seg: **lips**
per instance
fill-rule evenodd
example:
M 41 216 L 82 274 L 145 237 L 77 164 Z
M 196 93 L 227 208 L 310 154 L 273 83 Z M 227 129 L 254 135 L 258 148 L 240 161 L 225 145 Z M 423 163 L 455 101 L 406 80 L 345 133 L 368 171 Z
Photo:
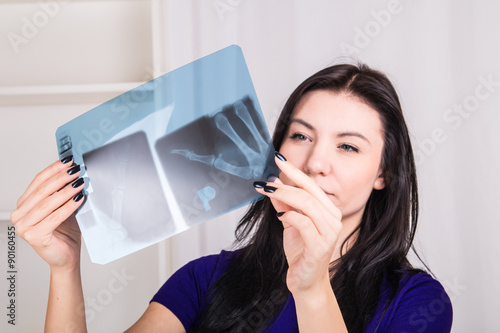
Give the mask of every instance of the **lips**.
M 332 196 L 334 196 L 334 194 L 326 190 L 321 187 L 320 187 L 323 191 L 325 194 Z
M 331 192 L 329 191 L 324 189 L 324 188 L 319 185 L 318 185 L 320 188 L 326 195 L 331 196 L 336 196 Z M 298 188 L 299 188 L 298 186 L 294 184 L 295 185 L 290 185 Z

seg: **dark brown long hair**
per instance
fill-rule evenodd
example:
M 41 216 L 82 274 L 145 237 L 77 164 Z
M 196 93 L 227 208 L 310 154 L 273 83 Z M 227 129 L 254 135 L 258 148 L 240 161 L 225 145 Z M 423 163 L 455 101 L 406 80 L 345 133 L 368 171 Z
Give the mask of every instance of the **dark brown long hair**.
M 317 90 L 326 90 L 339 93 L 345 93 L 358 98 L 378 112 L 383 125 L 384 143 L 381 164 L 385 185 L 383 190 L 373 190 L 368 200 L 360 224 L 345 242 L 358 231 L 358 236 L 350 249 L 331 265 L 330 269 L 335 271 L 331 284 L 349 332 L 361 332 L 372 319 L 378 303 L 381 284 L 384 277 L 388 282 L 394 294 L 402 275 L 416 272 L 406 258 L 412 245 L 418 218 L 418 199 L 415 163 L 408 131 L 397 94 L 392 84 L 384 74 L 365 65 L 340 64 L 326 68 L 311 76 L 296 88 L 287 101 L 278 120 L 273 138 L 274 145 L 277 150 L 281 147 L 291 116 L 296 106 L 306 93 Z M 253 204 L 236 228 L 236 244 L 241 247 L 226 272 L 212 287 L 208 304 L 198 320 L 192 332 L 261 332 L 277 316 L 289 293 L 284 282 L 288 266 L 283 251 L 283 228 L 270 201 L 266 198 Z

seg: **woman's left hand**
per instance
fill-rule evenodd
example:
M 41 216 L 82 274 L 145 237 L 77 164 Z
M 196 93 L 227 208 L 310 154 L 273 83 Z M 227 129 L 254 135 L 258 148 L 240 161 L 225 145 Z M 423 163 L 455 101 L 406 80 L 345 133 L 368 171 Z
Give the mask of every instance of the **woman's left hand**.
M 276 163 L 286 177 L 296 185 L 285 185 L 278 179 L 273 182 L 269 182 L 264 186 L 255 186 L 258 192 L 269 197 L 284 227 L 284 250 L 289 266 L 286 279 L 287 287 L 293 294 L 305 292 L 306 293 L 318 291 L 330 282 L 329 265 L 336 246 L 339 234 L 342 228 L 341 220 L 342 216 L 340 211 L 318 185 L 309 177 L 290 163 L 276 157 Z

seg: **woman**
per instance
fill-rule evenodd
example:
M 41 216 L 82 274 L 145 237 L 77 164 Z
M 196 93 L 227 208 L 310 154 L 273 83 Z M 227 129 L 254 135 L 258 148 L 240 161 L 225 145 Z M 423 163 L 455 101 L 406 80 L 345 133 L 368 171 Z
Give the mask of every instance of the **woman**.
M 268 182 L 255 182 L 255 190 L 267 197 L 253 204 L 240 222 L 236 231 L 239 250 L 201 258 L 188 264 L 175 273 L 156 294 L 146 311 L 129 332 L 383 332 L 450 332 L 452 316 L 451 302 L 440 284 L 426 273 L 413 268 L 406 257 L 414 237 L 418 215 L 418 199 L 415 165 L 410 141 L 397 94 L 386 76 L 363 65 L 337 65 L 325 69 L 308 78 L 292 93 L 279 118 L 273 140 L 277 151 L 276 162 L 281 170 L 280 177 Z M 75 181 L 72 186 L 62 187 L 79 176 L 79 167 L 70 167 L 68 159 L 55 163 L 39 174 L 18 201 L 18 207 L 11 217 L 20 236 L 26 239 L 52 268 L 46 326 L 47 331 L 55 331 L 73 325 L 85 330 L 84 312 L 75 310 L 83 304 L 79 266 L 80 232 L 72 214 L 81 203 L 81 181 Z

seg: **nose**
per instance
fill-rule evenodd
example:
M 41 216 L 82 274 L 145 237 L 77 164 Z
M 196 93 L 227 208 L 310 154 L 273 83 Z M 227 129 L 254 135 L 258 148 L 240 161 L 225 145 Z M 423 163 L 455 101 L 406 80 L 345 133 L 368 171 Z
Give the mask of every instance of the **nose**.
M 331 173 L 333 169 L 332 166 L 332 150 L 318 142 L 316 142 L 311 148 L 308 155 L 304 165 L 304 172 L 310 176 L 321 175 L 325 176 Z

